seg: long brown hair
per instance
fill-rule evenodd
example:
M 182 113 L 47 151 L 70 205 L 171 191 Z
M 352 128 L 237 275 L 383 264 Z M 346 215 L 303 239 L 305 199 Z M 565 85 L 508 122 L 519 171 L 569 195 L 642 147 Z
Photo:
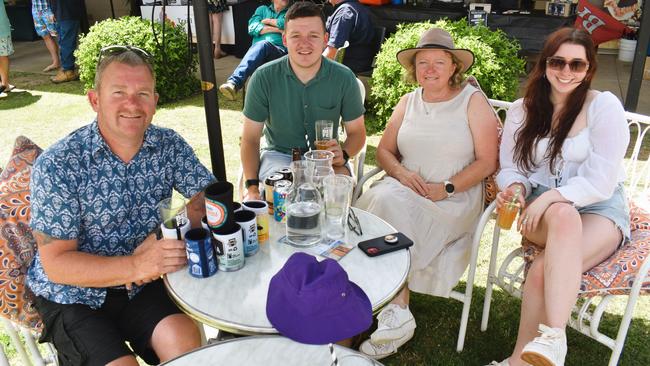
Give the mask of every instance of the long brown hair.
M 568 28 L 561 28 L 548 36 L 538 61 L 531 73 L 527 82 L 524 100 L 525 119 L 522 125 L 516 132 L 514 154 L 514 161 L 521 170 L 532 171 L 535 167 L 533 160 L 533 153 L 540 139 L 545 137 L 550 136 L 549 144 L 544 158 L 549 160 L 550 167 L 553 169 L 557 157 L 560 153 L 563 143 L 582 108 L 597 68 L 596 53 L 594 45 L 590 35 L 582 29 Z M 551 87 L 546 77 L 546 59 L 554 55 L 563 43 L 582 45 L 585 49 L 587 60 L 589 66 L 584 79 L 570 95 L 558 116 L 558 124 L 552 129 L 553 106 L 550 99 Z

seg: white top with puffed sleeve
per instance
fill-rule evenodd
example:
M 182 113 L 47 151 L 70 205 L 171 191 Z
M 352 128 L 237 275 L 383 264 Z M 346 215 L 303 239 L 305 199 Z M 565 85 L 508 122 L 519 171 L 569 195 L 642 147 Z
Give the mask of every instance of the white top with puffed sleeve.
M 599 92 L 587 108 L 587 126 L 576 135 L 565 139 L 562 148 L 561 157 L 557 159 L 555 172 L 551 171 L 548 159 L 544 158 L 549 142 L 549 137 L 540 139 L 533 154 L 534 170 L 530 172 L 521 171 L 513 161 L 515 143 L 514 136 L 524 121 L 525 114 L 523 99 L 516 100 L 508 110 L 500 149 L 500 159 L 501 169 L 497 176 L 497 184 L 501 190 L 516 182 L 524 184 L 527 194 L 530 194 L 532 186 L 543 186 L 557 189 L 563 197 L 581 207 L 610 198 L 618 183 L 625 180 L 623 160 L 629 141 L 629 132 L 624 110 L 618 98 L 609 92 Z

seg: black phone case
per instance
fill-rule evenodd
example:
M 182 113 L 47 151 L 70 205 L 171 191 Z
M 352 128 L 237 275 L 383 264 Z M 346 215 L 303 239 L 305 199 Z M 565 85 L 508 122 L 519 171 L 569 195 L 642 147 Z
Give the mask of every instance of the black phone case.
M 398 232 L 399 233 L 392 234 L 398 236 L 398 243 L 390 244 L 384 241 L 384 236 L 379 237 L 360 242 L 358 246 L 368 257 L 373 257 L 385 254 L 399 250 L 407 248 L 413 245 L 413 241 L 407 237 L 403 234 Z

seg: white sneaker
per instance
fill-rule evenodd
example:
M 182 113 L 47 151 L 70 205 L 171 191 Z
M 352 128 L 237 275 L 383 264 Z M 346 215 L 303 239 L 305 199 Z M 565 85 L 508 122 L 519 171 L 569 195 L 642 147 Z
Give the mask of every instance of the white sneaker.
M 378 344 L 373 343 L 373 341 L 369 339 L 363 342 L 360 347 L 359 351 L 369 357 L 378 360 L 384 358 L 396 353 L 399 347 L 401 346 L 412 338 L 414 334 L 414 330 L 411 330 L 402 337 L 398 339 L 390 341 L 386 343 Z
M 521 359 L 534 366 L 563 366 L 567 351 L 567 342 L 564 330 L 557 328 L 551 328 L 540 323 L 539 328 L 541 336 L 537 337 L 526 345 L 522 352 Z
M 229 100 L 234 101 L 236 98 L 236 94 L 237 96 L 238 89 L 234 83 L 230 81 L 225 82 L 227 83 L 222 84 L 219 88 L 219 90 L 224 97 Z
M 391 341 L 400 339 L 410 333 L 412 334 L 416 327 L 416 324 L 413 316 L 408 307 L 404 309 L 395 304 L 389 304 L 382 310 L 378 316 L 378 327 L 376 331 L 372 333 L 370 339 L 376 344 L 387 343 Z
M 510 366 L 508 359 L 508 357 L 500 362 L 494 361 L 492 361 L 488 364 L 484 366 Z

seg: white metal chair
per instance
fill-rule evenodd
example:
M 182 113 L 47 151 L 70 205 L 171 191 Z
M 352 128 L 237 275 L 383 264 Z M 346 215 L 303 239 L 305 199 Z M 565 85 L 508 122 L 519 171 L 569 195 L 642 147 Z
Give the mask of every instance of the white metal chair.
M 38 366 L 42 366 L 50 364 L 58 365 L 58 361 L 54 347 L 49 343 L 45 344 L 46 350 L 46 355 L 41 354 L 36 342 L 36 338 L 34 332 L 28 329 L 16 324 L 5 318 L 0 318 L 5 332 L 9 335 L 11 342 L 19 357 L 22 365 L 27 366 L 31 365 Z M 0 366 L 10 365 L 3 348 L 0 348 Z
M 621 248 L 604 262 L 583 274 L 578 304 L 574 307 L 569 323 L 570 327 L 610 348 L 612 352 L 609 362 L 610 366 L 617 365 L 622 350 L 636 303 L 640 294 L 650 293 L 650 228 L 646 212 L 642 220 L 633 220 L 632 241 Z M 500 230 L 496 224 L 492 236 L 491 252 L 481 326 L 482 332 L 487 329 L 491 301 L 494 285 L 498 286 L 514 297 L 521 298 L 527 263 L 524 256 L 530 248 L 519 247 L 508 254 L 501 264 L 496 263 L 499 246 Z M 628 178 L 626 184 L 626 192 L 631 201 L 635 199 L 647 199 L 648 189 L 650 182 L 650 164 L 646 161 L 641 161 L 639 155 L 643 144 L 650 128 L 650 117 L 628 112 L 626 116 L 631 130 L 632 153 L 627 165 Z M 626 300 L 626 309 L 619 326 L 616 338 L 612 338 L 599 331 L 600 321 L 608 303 L 615 296 L 624 296 Z M 479 240 L 485 225 L 495 213 L 496 204 L 493 202 L 483 213 L 476 235 Z M 495 109 L 506 110 L 510 107 L 511 103 L 491 99 L 491 103 Z M 632 208 L 633 216 L 639 213 L 640 208 Z M 470 266 L 476 267 L 474 256 Z

